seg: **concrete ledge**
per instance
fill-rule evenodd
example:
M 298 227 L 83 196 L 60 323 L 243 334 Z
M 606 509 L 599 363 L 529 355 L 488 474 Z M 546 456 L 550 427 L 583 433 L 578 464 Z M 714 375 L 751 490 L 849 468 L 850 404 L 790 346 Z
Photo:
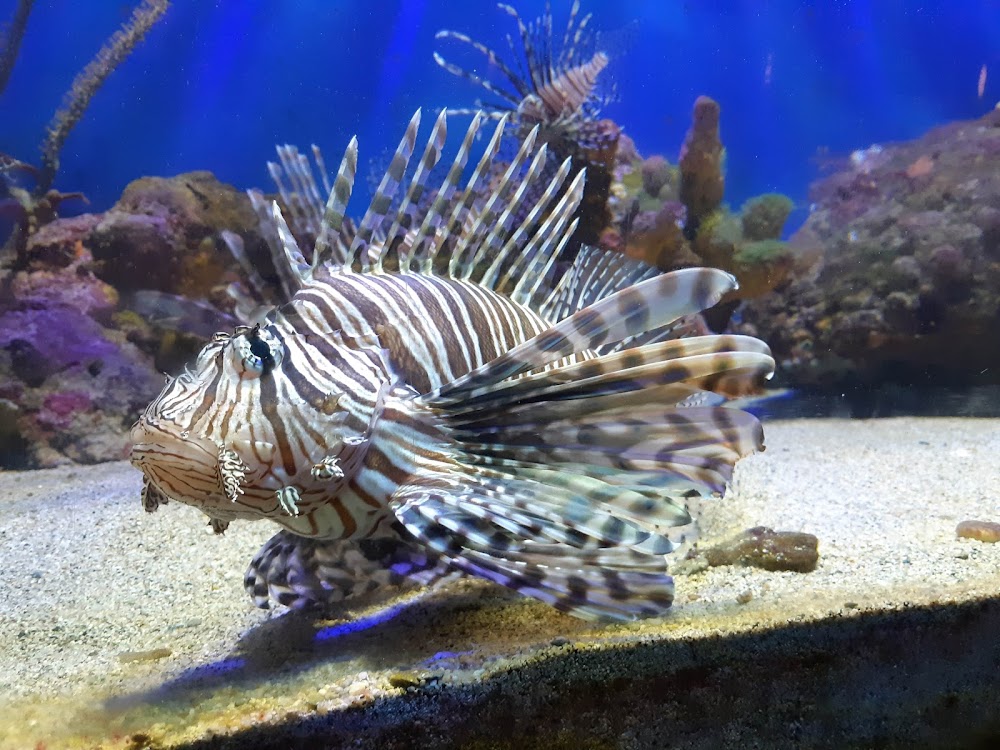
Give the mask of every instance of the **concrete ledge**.
M 829 619 L 734 635 L 645 642 L 599 649 L 564 646 L 479 684 L 412 692 L 375 701 L 362 710 L 347 709 L 186 744 L 192 750 L 231 748 L 509 748 L 513 749 L 630 748 L 680 748 L 712 750 L 719 748 L 994 748 L 1000 741 L 1000 600 L 989 600 L 936 608 L 926 607 Z

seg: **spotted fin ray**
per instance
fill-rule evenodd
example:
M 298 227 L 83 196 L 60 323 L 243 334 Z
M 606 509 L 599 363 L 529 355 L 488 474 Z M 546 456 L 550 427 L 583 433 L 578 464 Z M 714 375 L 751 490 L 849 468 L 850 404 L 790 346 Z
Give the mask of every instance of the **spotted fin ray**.
M 684 316 L 714 306 L 726 292 L 737 288 L 736 279 L 729 274 L 715 269 L 691 268 L 657 276 L 617 292 L 582 309 L 543 332 L 492 361 L 441 387 L 423 398 L 428 403 L 438 405 L 468 400 L 488 391 L 504 380 L 545 366 L 560 359 L 610 344 L 660 328 Z
M 453 442 L 451 474 L 438 467 L 420 474 L 397 490 L 391 503 L 397 519 L 408 532 L 460 570 L 487 578 L 582 618 L 630 619 L 664 612 L 672 600 L 672 581 L 667 572 L 666 555 L 677 554 L 693 531 L 688 498 L 723 491 L 738 458 L 763 448 L 763 433 L 755 416 L 721 406 L 715 394 L 749 393 L 774 371 L 774 362 L 766 345 L 746 336 L 708 336 L 651 343 L 580 360 L 580 355 L 655 330 L 712 305 L 736 284 L 730 275 L 710 269 L 689 269 L 654 277 L 599 299 L 494 360 L 417 399 L 442 422 Z
M 674 598 L 672 580 L 666 573 L 665 553 L 674 550 L 670 540 L 609 517 L 601 531 L 588 534 L 581 530 L 582 516 L 573 521 L 563 521 L 557 516 L 547 518 L 534 506 L 550 494 L 553 487 L 537 483 L 514 491 L 500 501 L 475 512 L 490 497 L 485 486 L 473 484 L 434 487 L 434 478 L 427 477 L 427 486 L 415 483 L 403 487 L 396 493 L 396 515 L 407 531 L 448 561 L 453 568 L 494 582 L 547 603 L 560 610 L 587 619 L 628 619 L 664 613 Z M 585 515 L 588 498 L 564 492 L 558 499 L 564 508 L 575 502 Z M 648 548 L 641 550 L 637 535 Z

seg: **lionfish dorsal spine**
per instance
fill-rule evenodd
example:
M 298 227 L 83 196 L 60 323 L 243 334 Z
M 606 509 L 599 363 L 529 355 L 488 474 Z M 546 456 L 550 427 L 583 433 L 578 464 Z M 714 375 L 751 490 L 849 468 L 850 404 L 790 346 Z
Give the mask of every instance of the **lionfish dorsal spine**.
M 412 117 L 385 173 L 350 245 L 345 270 L 359 264 L 362 272 L 381 270 L 381 255 L 377 256 L 373 264 L 372 255 L 369 251 L 374 233 L 381 225 L 391 208 L 393 198 L 403 180 L 411 156 L 415 147 L 417 134 L 421 117 L 421 111 L 419 108 Z
M 279 191 L 283 199 L 289 207 L 294 222 L 299 221 L 313 233 L 317 232 L 321 218 L 321 214 L 318 207 L 322 205 L 322 199 L 307 157 L 300 153 L 296 147 L 287 144 L 275 147 L 281 165 L 269 163 L 269 170 L 280 188 L 279 180 L 282 172 L 286 175 L 291 186 L 291 191 Z
M 466 263 L 461 277 L 467 279 L 472 275 L 478 265 L 486 259 L 490 246 L 483 238 L 488 232 L 494 235 L 501 224 L 496 221 L 500 214 L 509 213 L 515 202 L 507 199 L 518 193 L 514 186 L 518 184 L 517 177 L 524 163 L 533 150 L 537 135 L 537 128 L 534 128 L 522 142 L 514 158 L 507 167 L 498 184 L 477 215 L 473 224 L 456 245 L 455 256 L 461 258 L 467 251 L 470 245 L 476 249 L 472 258 Z M 529 179 L 527 175 L 521 185 L 526 185 Z M 470 190 L 475 188 L 470 184 Z
M 527 272 L 536 260 L 535 255 L 540 250 L 544 252 L 554 250 L 554 243 L 546 243 L 560 216 L 568 209 L 571 213 L 575 211 L 582 197 L 583 171 L 579 172 L 573 183 L 550 214 L 543 219 L 536 229 L 535 224 L 563 186 L 572 168 L 572 160 L 568 157 L 562 163 L 525 220 L 512 235 L 499 254 L 496 269 L 487 274 L 491 281 L 490 285 L 497 289 L 507 289 L 518 275 Z M 494 275 L 500 275 L 494 283 Z
M 313 273 L 323 262 L 347 260 L 332 257 L 333 252 L 332 248 L 338 248 L 340 233 L 343 227 L 346 208 L 351 196 L 357 171 L 358 155 L 358 139 L 353 136 L 346 149 L 324 208 L 320 231 L 316 240 L 312 263 Z
M 539 69 L 529 28 L 524 23 L 516 9 L 510 5 L 501 3 L 498 8 L 514 18 L 517 24 L 519 33 L 524 51 L 530 77 L 533 85 L 536 89 L 539 83 L 538 78 Z M 523 96 L 532 92 L 529 89 Z
M 274 219 L 272 203 L 258 190 L 251 190 L 247 193 L 270 251 L 272 263 L 278 275 L 281 293 L 284 299 L 289 299 L 300 287 L 301 279 L 287 260 L 288 254 L 282 239 L 280 230 Z M 266 286 L 257 274 L 261 286 L 257 289 L 258 294 L 265 296 Z M 251 276 L 251 283 L 256 286 L 257 282 Z M 283 194 L 284 188 L 279 188 L 279 194 Z M 287 199 L 283 197 L 283 201 L 288 205 Z M 235 250 L 230 244 L 230 251 Z
M 302 254 L 297 242 L 284 217 L 276 200 L 271 203 L 271 214 L 277 230 L 280 244 L 284 252 L 284 265 L 296 275 L 296 287 L 299 287 L 311 277 L 311 268 Z
M 561 65 L 569 66 L 576 62 L 578 53 L 587 28 L 594 14 L 588 12 L 581 20 L 574 33 L 571 45 L 564 50 L 564 57 L 559 58 Z M 575 2 L 575 11 L 579 11 L 579 2 Z M 567 27 L 567 36 L 569 36 L 571 25 Z
M 542 283 L 548 276 L 555 261 L 562 253 L 568 243 L 575 233 L 580 219 L 574 216 L 564 230 L 560 230 L 561 237 L 552 251 L 548 253 L 545 265 L 532 274 L 526 274 L 512 292 L 512 298 L 536 310 L 540 308 L 541 304 L 551 294 L 551 290 L 545 290 Z
M 510 295 L 514 300 L 533 307 L 531 300 L 533 292 L 549 272 L 563 244 L 573 234 L 568 229 L 583 197 L 586 170 L 580 170 L 543 224 L 537 235 L 531 238 L 529 244 L 518 258 L 517 265 L 524 269 L 519 275 L 516 270 L 511 276 L 519 279 Z
M 538 178 L 547 161 L 547 148 L 544 144 L 532 154 L 532 160 L 524 174 L 519 180 L 515 180 L 516 188 L 510 198 L 503 206 L 503 210 L 491 228 L 474 260 L 475 270 L 489 260 L 489 264 L 476 280 L 487 285 L 492 285 L 495 280 L 497 270 L 506 258 L 506 250 L 517 245 L 517 240 L 524 235 L 535 217 L 530 214 L 531 208 L 527 208 L 529 218 L 511 231 L 511 221 L 524 207 L 525 199 L 530 196 Z M 528 138 L 533 138 L 538 132 L 534 129 Z M 512 173 L 505 175 L 505 182 L 510 180 Z
M 572 63 L 575 52 L 576 45 L 582 33 L 582 28 L 577 30 L 572 46 L 570 44 L 570 39 L 573 34 L 574 25 L 580 9 L 580 4 L 579 0 L 574 0 L 570 10 L 569 16 L 560 48 L 561 52 L 556 65 L 560 67 Z M 589 21 L 589 13 L 584 22 Z
M 357 169 L 357 140 L 351 139 L 324 205 L 308 191 L 292 164 L 299 163 L 313 178 L 306 159 L 291 154 L 291 146 L 284 150 L 283 169 L 275 168 L 275 178 L 296 207 L 299 195 L 307 195 L 312 212 L 324 211 L 311 258 L 300 250 L 299 232 L 309 226 L 288 220 L 276 204 L 268 205 L 259 191 L 250 192 L 288 300 L 312 278 L 321 263 L 335 273 L 418 273 L 471 282 L 508 297 L 537 311 L 552 293 L 545 283 L 559 254 L 571 240 L 573 217 L 582 199 L 586 171 L 581 170 L 569 180 L 574 165 L 568 156 L 554 169 L 547 168 L 548 144 L 539 144 L 541 127 L 535 126 L 524 134 L 511 161 L 498 158 L 510 113 L 503 114 L 468 179 L 463 180 L 475 139 L 486 116 L 480 113 L 473 117 L 453 161 L 436 191 L 430 189 L 430 177 L 441 158 L 447 131 L 447 110 L 440 111 L 413 170 L 409 168 L 417 146 L 420 110 L 412 117 L 390 165 L 355 232 L 345 216 Z
M 438 163 L 447 137 L 447 111 L 442 109 L 438 116 L 405 196 L 398 210 L 394 221 L 387 234 L 390 252 L 397 245 L 404 244 L 395 242 L 400 233 L 411 231 L 431 171 Z M 402 249 L 398 252 L 404 253 L 399 258 L 399 270 L 404 273 L 411 271 L 412 251 Z
M 443 29 L 436 34 L 437 39 L 451 39 L 468 44 L 485 54 L 490 62 L 497 65 L 498 69 L 506 75 L 522 96 L 526 96 L 530 91 L 525 85 L 507 66 L 502 63 L 494 52 L 462 33 Z M 447 61 L 441 54 L 434 52 L 433 57 L 437 64 L 451 74 L 465 79 L 494 95 L 506 100 L 515 105 L 519 102 L 518 98 L 481 77 Z
M 413 239 L 411 254 L 411 267 L 418 272 L 427 274 L 431 273 L 441 242 L 438 231 L 443 221 L 443 214 L 455 194 L 457 184 L 465 167 L 475 138 L 483 121 L 482 113 L 477 113 L 473 117 L 453 162 L 440 187 L 430 209 Z
M 332 190 L 332 185 L 330 181 L 329 176 L 321 150 L 317 144 L 311 144 L 311 151 L 322 181 L 324 191 L 323 195 L 328 196 Z M 321 201 L 323 200 L 318 195 L 317 197 Z
M 462 221 L 468 214 L 477 195 L 476 188 L 480 181 L 489 171 L 500 148 L 501 140 L 508 119 L 505 115 L 498 123 L 488 144 L 474 170 L 466 183 L 464 193 L 460 200 L 455 201 L 447 226 L 451 229 L 459 230 Z M 466 235 L 466 231 L 457 231 L 458 238 L 451 250 L 448 266 L 448 276 L 455 278 L 459 275 L 462 261 L 462 253 L 456 249 L 463 246 L 462 241 Z
M 230 230 L 223 230 L 219 235 L 245 275 L 253 293 L 259 297 L 267 298 L 268 286 L 248 254 L 243 237 Z M 246 309 L 256 306 L 256 302 L 240 288 L 238 282 L 230 285 L 227 291 L 240 304 Z

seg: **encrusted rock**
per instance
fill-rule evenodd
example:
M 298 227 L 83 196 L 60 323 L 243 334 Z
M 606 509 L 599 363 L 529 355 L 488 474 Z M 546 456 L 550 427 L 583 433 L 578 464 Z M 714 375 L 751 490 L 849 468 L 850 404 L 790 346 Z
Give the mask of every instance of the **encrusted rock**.
M 941 385 L 1000 384 L 1000 348 L 995 345 L 996 318 L 1000 305 L 1000 192 L 1000 109 L 978 119 L 941 126 L 914 141 L 859 151 L 836 172 L 815 183 L 811 190 L 812 209 L 808 220 L 789 242 L 797 254 L 790 282 L 778 287 L 777 293 L 749 301 L 741 310 L 735 332 L 752 331 L 769 343 L 779 365 L 774 385 L 833 385 L 845 382 L 934 382 Z
M 694 105 L 692 123 L 681 151 L 679 162 L 681 176 L 680 198 L 687 208 L 689 220 L 693 227 L 719 207 L 723 199 L 725 182 L 722 170 L 723 149 L 719 133 L 720 106 L 708 96 L 699 96 Z
M 818 561 L 818 539 L 814 535 L 800 532 L 778 531 L 764 527 L 754 527 L 727 541 L 706 549 L 702 554 L 710 566 L 739 565 L 760 568 L 771 571 L 809 572 L 815 569 Z
M 170 178 L 146 177 L 134 181 L 127 186 L 120 199 L 103 217 L 86 242 L 100 266 L 99 275 L 120 290 L 153 289 L 197 298 L 207 296 L 212 288 L 222 283 L 225 271 L 233 265 L 232 256 L 215 239 L 221 230 L 226 229 L 244 235 L 256 233 L 257 221 L 246 195 L 231 186 L 220 182 L 209 172 L 197 171 Z
M 962 538 L 973 539 L 981 542 L 992 543 L 1000 542 L 1000 523 L 981 520 L 965 520 L 958 524 L 956 529 L 957 537 Z
M 659 196 L 663 188 L 669 185 L 676 171 L 662 155 L 654 155 L 642 161 L 641 172 L 643 190 L 651 196 Z
M 767 193 L 750 199 L 745 203 L 740 212 L 743 235 L 746 239 L 753 241 L 770 240 L 776 240 L 780 238 L 784 226 L 793 208 L 793 202 L 785 195 L 774 193 Z

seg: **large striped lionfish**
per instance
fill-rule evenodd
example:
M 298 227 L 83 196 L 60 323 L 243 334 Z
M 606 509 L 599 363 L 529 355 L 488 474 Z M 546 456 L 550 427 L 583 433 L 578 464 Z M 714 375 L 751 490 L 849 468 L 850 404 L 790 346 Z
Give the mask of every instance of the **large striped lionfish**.
M 674 597 L 666 560 L 692 532 L 689 505 L 698 495 L 722 492 L 738 458 L 762 446 L 762 430 L 753 415 L 724 405 L 725 397 L 748 393 L 775 365 L 765 344 L 751 337 L 716 335 L 681 337 L 684 317 L 710 306 L 737 286 L 734 277 L 717 269 L 691 268 L 667 274 L 592 248 L 579 254 L 570 272 L 552 280 L 553 260 L 574 229 L 573 216 L 585 182 L 566 159 L 538 191 L 547 153 L 531 131 L 499 182 L 485 188 L 506 122 L 502 119 L 464 188 L 458 186 L 483 117 L 475 116 L 437 191 L 427 184 L 446 140 L 446 114 L 442 111 L 408 180 L 407 168 L 417 144 L 419 112 L 413 118 L 363 218 L 346 241 L 341 232 L 357 166 L 357 139 L 350 143 L 322 210 L 312 257 L 303 254 L 276 202 L 270 213 L 295 293 L 256 324 L 217 334 L 185 372 L 170 380 L 131 430 L 131 462 L 144 473 L 143 504 L 148 511 L 171 499 L 198 507 L 221 532 L 231 520 L 269 518 L 283 527 L 253 558 L 244 583 L 259 607 L 340 601 L 391 582 L 433 583 L 457 575 L 479 576 L 581 617 L 626 619 L 663 613 Z

